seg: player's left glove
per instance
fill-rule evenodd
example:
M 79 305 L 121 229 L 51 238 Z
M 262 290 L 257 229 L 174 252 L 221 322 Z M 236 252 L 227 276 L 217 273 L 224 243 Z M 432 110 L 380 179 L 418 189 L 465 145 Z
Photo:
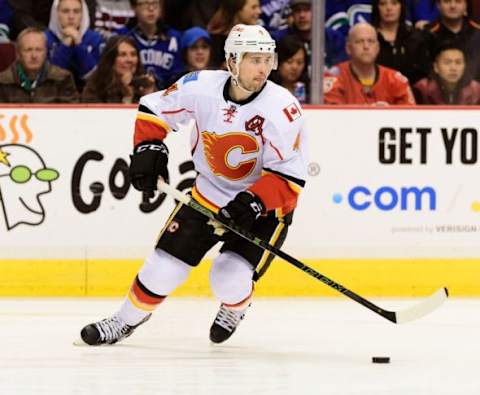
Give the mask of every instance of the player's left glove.
M 249 191 L 242 191 L 236 195 L 234 199 L 230 201 L 227 205 L 220 209 L 219 213 L 217 215 L 218 220 L 227 224 L 232 221 L 238 226 L 247 231 L 251 229 L 255 221 L 265 210 L 265 206 L 259 197 Z

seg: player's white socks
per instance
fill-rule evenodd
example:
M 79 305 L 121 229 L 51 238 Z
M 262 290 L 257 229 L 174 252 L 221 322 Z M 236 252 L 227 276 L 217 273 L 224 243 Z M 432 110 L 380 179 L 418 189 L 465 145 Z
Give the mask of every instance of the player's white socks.
M 129 325 L 136 325 L 156 308 L 169 294 L 186 280 L 192 268 L 192 267 L 162 250 L 156 248 L 146 260 L 133 283 L 131 288 L 124 302 L 117 315 Z
M 210 286 L 215 296 L 223 303 L 230 305 L 234 305 L 244 300 L 248 299 L 252 292 L 253 286 L 252 275 L 253 277 L 253 269 L 249 262 L 239 255 L 232 252 L 228 251 L 221 254 L 214 259 L 210 272 Z

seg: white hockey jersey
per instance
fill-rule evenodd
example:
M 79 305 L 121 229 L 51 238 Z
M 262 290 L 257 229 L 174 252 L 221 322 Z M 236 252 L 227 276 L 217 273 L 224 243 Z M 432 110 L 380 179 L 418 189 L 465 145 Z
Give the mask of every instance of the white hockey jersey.
M 145 141 L 163 139 L 169 131 L 175 130 L 178 124 L 194 119 L 195 123 L 192 139 L 192 155 L 195 168 L 198 173 L 192 193 L 194 198 L 214 211 L 223 206 L 241 191 L 248 189 L 260 197 L 268 210 L 276 210 L 277 216 L 283 216 L 295 208 L 298 195 L 305 183 L 306 169 L 304 119 L 299 102 L 285 89 L 269 81 L 259 93 L 240 103 L 234 101 L 228 96 L 229 73 L 224 70 L 195 72 L 185 75 L 167 89 L 144 96 L 140 102 L 135 128 L 135 145 Z

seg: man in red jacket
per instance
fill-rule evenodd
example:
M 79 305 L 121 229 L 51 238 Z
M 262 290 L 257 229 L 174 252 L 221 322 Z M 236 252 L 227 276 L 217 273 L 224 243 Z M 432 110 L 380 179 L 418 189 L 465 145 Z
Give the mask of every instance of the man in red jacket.
M 346 47 L 347 53 L 350 57 L 349 61 L 341 63 L 329 70 L 324 79 L 325 89 L 325 104 L 347 104 L 384 106 L 385 105 L 413 105 L 415 101 L 406 77 L 399 72 L 395 70 L 378 65 L 375 62 L 379 52 L 379 45 L 375 29 L 369 23 L 358 23 L 349 31 Z

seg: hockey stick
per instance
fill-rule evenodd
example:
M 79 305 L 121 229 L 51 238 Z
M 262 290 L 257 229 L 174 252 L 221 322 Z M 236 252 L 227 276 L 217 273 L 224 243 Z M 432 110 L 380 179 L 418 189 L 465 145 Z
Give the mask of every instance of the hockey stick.
M 160 179 L 158 182 L 158 189 L 163 192 L 172 196 L 177 200 L 191 208 L 218 222 L 224 227 L 278 257 L 293 265 L 299 269 L 337 291 L 352 299 L 381 316 L 394 323 L 404 323 L 418 319 L 430 313 L 440 306 L 448 298 L 448 292 L 447 288 L 441 288 L 431 295 L 412 307 L 399 311 L 389 311 L 382 308 L 320 273 L 284 252 L 252 234 L 232 224 L 225 224 L 217 220 L 214 213 L 191 198 Z

